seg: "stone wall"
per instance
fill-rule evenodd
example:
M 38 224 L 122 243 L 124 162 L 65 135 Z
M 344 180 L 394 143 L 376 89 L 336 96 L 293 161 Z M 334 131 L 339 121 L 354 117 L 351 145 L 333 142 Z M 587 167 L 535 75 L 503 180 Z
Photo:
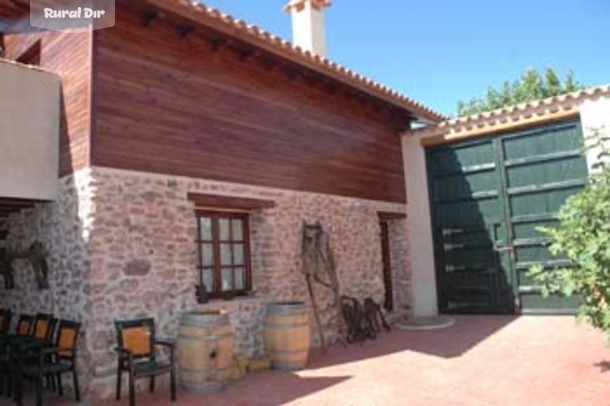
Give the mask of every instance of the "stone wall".
M 51 311 L 57 315 L 79 319 L 84 322 L 86 350 L 81 355 L 93 375 L 93 381 L 89 388 L 98 397 L 112 396 L 116 364 L 114 320 L 146 316 L 155 317 L 159 337 L 175 339 L 181 313 L 202 307 L 196 304 L 194 287 L 197 282 L 194 204 L 186 198 L 188 193 L 204 193 L 275 200 L 276 207 L 253 213 L 250 218 L 253 286 L 256 299 L 215 302 L 204 306 L 228 310 L 234 330 L 236 355 L 256 358 L 264 352 L 262 322 L 265 300 L 308 300 L 307 288 L 301 268 L 301 235 L 303 223 L 321 223 L 330 236 L 342 293 L 359 298 L 372 297 L 379 302 L 383 301 L 384 292 L 378 212 L 404 212 L 404 205 L 179 177 L 156 175 L 94 167 L 63 180 L 59 200 L 10 217 L 8 243 L 22 247 L 39 238 L 52 252 L 51 290 L 39 292 L 25 264 L 19 264 L 18 290 L 7 294 L 1 303 L 18 311 Z M 406 259 L 407 244 L 401 220 L 392 222 L 390 236 L 396 289 L 403 289 L 409 274 Z M 339 320 L 330 291 L 318 285 L 316 290 L 326 337 L 332 342 L 337 339 Z M 408 304 L 408 293 L 395 292 L 397 303 Z M 312 319 L 312 343 L 319 345 L 318 333 Z
M 411 282 L 410 267 L 408 253 L 409 248 L 406 219 L 395 219 L 387 222 L 388 226 L 390 249 L 390 261 L 392 272 L 394 311 L 403 315 L 410 314 L 411 310 L 412 287 Z

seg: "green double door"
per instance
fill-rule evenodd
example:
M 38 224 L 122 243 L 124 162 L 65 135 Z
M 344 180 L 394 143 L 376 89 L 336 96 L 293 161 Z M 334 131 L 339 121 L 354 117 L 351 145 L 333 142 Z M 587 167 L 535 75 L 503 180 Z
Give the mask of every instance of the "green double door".
M 527 278 L 526 271 L 532 264 L 541 263 L 548 268 L 565 263 L 565 259 L 551 257 L 544 240 L 537 227 L 557 225 L 556 214 L 566 199 L 584 186 L 588 173 L 586 160 L 581 153 L 582 137 L 580 121 L 569 121 L 522 131 L 478 138 L 474 140 L 427 149 L 428 178 L 433 230 L 439 306 L 441 312 L 497 314 L 524 313 L 573 313 L 576 303 L 575 299 L 556 297 L 543 298 L 534 284 Z

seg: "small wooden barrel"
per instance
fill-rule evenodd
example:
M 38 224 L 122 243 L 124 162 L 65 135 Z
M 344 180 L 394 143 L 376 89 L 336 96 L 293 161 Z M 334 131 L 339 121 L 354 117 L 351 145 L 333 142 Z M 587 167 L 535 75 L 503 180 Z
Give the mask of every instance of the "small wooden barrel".
M 228 316 L 219 312 L 193 312 L 182 315 L 177 338 L 177 359 L 182 387 L 188 392 L 201 393 L 209 393 L 221 391 L 225 388 L 230 377 L 233 360 L 233 335 Z
M 265 344 L 271 360 L 274 369 L 285 370 L 295 370 L 302 369 L 307 363 L 310 345 L 310 332 L 307 306 L 302 302 L 277 302 L 268 305 L 265 320 Z

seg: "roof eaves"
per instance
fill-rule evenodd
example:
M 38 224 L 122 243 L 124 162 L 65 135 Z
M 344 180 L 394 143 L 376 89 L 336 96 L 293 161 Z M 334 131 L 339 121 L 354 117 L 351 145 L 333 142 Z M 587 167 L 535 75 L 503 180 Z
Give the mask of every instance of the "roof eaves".
M 253 45 L 287 58 L 293 62 L 307 67 L 369 94 L 397 107 L 406 110 L 415 115 L 419 119 L 435 123 L 447 119 L 443 115 L 404 95 L 325 58 L 304 50 L 281 38 L 246 22 L 235 18 L 216 9 L 208 7 L 202 3 L 188 0 L 148 0 L 148 3 L 158 7 L 209 26 L 223 33 L 235 36 L 242 40 L 247 40 Z
M 443 121 L 439 123 L 420 128 L 407 132 L 406 136 L 416 136 L 425 137 L 451 133 L 456 133 L 478 127 L 479 128 L 485 127 L 491 131 L 497 126 L 510 122 L 516 125 L 535 115 L 542 117 L 564 111 L 574 110 L 579 102 L 604 96 L 610 96 L 610 85 L 603 85 L 585 89 L 580 91 L 568 93 L 539 100 L 531 101 L 486 112 Z

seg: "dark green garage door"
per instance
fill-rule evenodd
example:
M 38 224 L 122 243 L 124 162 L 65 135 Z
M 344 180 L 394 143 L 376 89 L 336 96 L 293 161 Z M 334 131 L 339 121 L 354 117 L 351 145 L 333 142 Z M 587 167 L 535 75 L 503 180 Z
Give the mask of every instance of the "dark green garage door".
M 587 173 L 586 159 L 581 155 L 582 135 L 580 121 L 570 121 L 529 130 L 481 138 L 471 141 L 431 148 L 427 152 L 427 159 L 440 310 L 444 312 L 479 313 L 570 313 L 575 309 L 575 300 L 557 297 L 543 298 L 525 275 L 528 267 L 535 263 L 542 263 L 549 268 L 562 262 L 550 256 L 536 227 L 556 225 L 556 213 L 568 196 L 575 193 L 585 184 Z

